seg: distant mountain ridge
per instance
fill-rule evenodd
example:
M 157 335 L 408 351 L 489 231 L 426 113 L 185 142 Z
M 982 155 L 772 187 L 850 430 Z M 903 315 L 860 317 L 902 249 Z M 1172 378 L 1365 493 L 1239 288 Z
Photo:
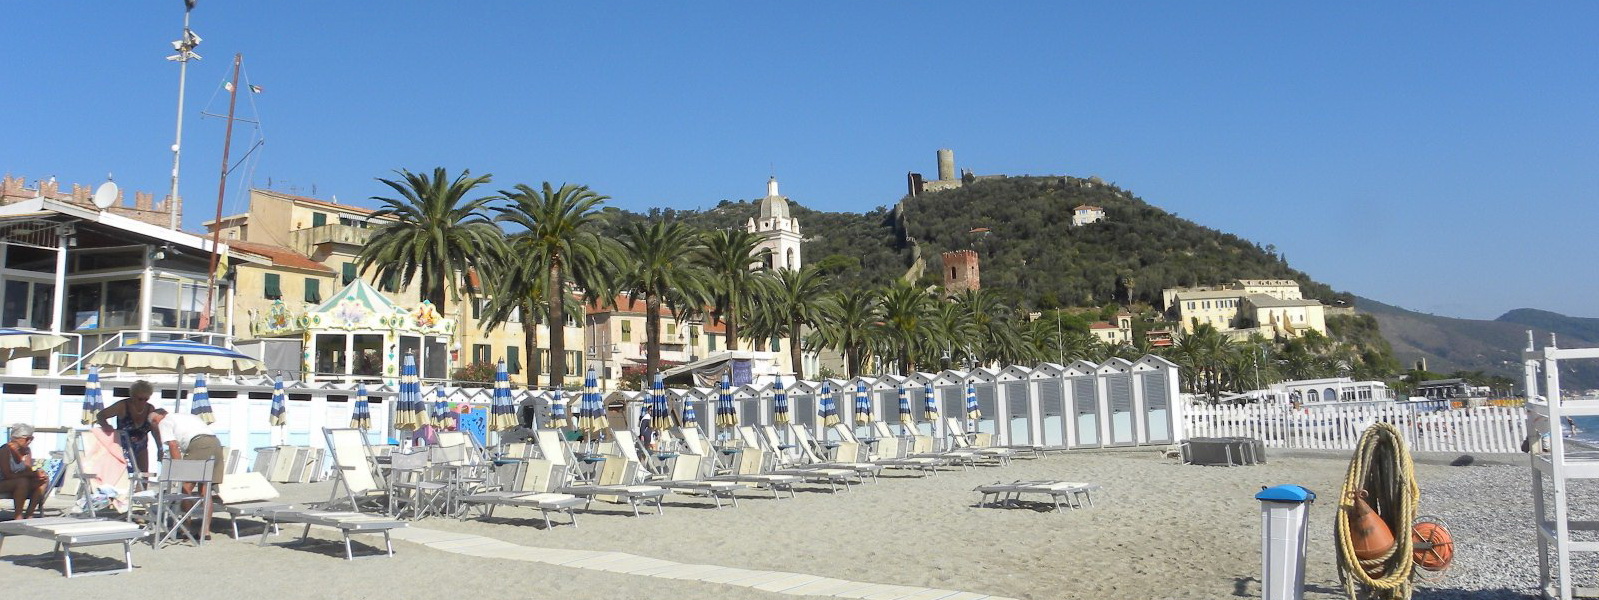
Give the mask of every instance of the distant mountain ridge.
M 1373 315 L 1378 320 L 1383 336 L 1392 346 L 1396 357 L 1411 366 L 1419 359 L 1426 358 L 1428 370 L 1435 372 L 1476 371 L 1507 376 L 1519 382 L 1521 378 L 1520 353 L 1526 345 L 1526 331 L 1532 328 L 1540 346 L 1546 344 L 1550 332 L 1556 334 L 1559 344 L 1564 347 L 1599 346 L 1599 319 L 1566 316 L 1548 311 L 1524 308 L 1510 311 L 1494 320 L 1463 319 L 1433 315 L 1410 310 L 1357 296 L 1356 310 Z M 1571 369 L 1562 372 L 1562 385 L 1570 389 L 1599 388 L 1599 364 L 1573 363 Z

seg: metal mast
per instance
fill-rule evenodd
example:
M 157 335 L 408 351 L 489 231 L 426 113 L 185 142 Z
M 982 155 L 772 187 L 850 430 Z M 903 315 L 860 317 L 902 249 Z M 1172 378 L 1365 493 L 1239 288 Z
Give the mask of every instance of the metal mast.
M 183 34 L 180 40 L 172 42 L 173 47 L 178 53 L 166 58 L 180 63 L 180 76 L 177 112 L 175 141 L 171 147 L 173 154 L 170 195 L 168 200 L 170 216 L 169 228 L 175 230 L 180 229 L 179 216 L 179 178 L 187 63 L 191 58 L 197 60 L 202 57 L 192 51 L 201 42 L 201 38 L 189 28 L 190 14 L 194 5 L 194 1 L 186 1 Z
M 229 157 L 237 94 L 239 89 L 239 76 L 243 53 L 235 55 L 232 83 L 229 87 L 230 97 L 221 165 L 216 211 L 216 219 L 212 237 L 205 311 L 201 315 L 199 326 L 200 331 L 207 331 L 211 324 L 213 312 L 219 255 L 221 224 L 229 165 Z

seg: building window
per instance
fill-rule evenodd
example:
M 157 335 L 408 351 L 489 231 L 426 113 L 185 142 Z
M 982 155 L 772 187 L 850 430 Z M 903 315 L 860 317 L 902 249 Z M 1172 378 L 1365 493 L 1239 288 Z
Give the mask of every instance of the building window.
M 581 372 L 583 356 L 581 351 L 565 351 L 566 361 L 566 373 L 561 374 L 564 376 L 568 374 L 579 373 Z
M 320 280 L 312 278 L 306 278 L 304 284 L 304 301 L 309 303 L 318 304 L 322 302 L 320 291 Z
M 354 281 L 357 277 L 357 267 L 355 263 L 351 262 L 341 264 L 341 285 L 347 285 Z
M 539 349 L 530 357 L 532 358 L 531 373 L 535 374 L 541 374 L 545 372 L 544 364 L 547 364 L 547 350 Z
M 670 336 L 675 335 L 676 331 L 676 325 L 673 323 L 668 323 L 666 326 L 666 335 Z
M 265 298 L 270 299 L 280 299 L 282 295 L 280 283 L 280 275 L 273 273 L 266 273 L 264 276 L 264 286 L 263 293 Z
M 621 342 L 632 342 L 632 329 L 630 320 L 623 320 L 621 323 Z
M 780 338 L 776 336 L 772 336 L 770 339 L 770 352 L 778 352 L 781 350 L 780 345 Z
M 484 307 L 485 301 L 480 299 L 473 299 L 471 303 L 472 307 L 471 312 L 471 318 L 475 321 L 480 320 L 483 307 Z
M 508 374 L 515 375 L 520 374 L 521 370 L 519 351 L 518 347 L 514 346 L 507 346 L 506 351 Z
M 707 335 L 708 352 L 715 352 L 717 348 L 716 347 L 716 341 L 717 339 L 715 335 Z
M 317 212 L 313 212 L 312 217 L 312 227 L 320 227 L 326 225 L 328 221 L 328 214 Z
M 487 363 L 492 361 L 492 354 L 491 347 L 486 344 L 473 344 L 473 362 L 482 362 Z

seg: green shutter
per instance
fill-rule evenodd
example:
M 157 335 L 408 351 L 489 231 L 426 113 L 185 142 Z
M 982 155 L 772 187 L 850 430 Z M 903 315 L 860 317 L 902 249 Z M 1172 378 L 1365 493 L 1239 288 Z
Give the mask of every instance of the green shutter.
M 326 225 L 328 220 L 328 215 L 324 213 L 317 212 L 313 213 L 312 224 L 313 227 L 318 227 Z
M 520 374 L 520 370 L 519 349 L 515 346 L 507 346 L 506 350 L 508 374 Z
M 357 271 L 356 264 L 352 262 L 347 262 L 342 265 L 342 278 L 341 285 L 347 285 L 354 281 L 357 277 Z
M 282 295 L 280 287 L 280 278 L 279 274 L 271 273 L 266 273 L 264 277 L 264 288 L 263 293 L 265 298 L 270 299 L 279 299 Z
M 312 278 L 305 279 L 304 297 L 304 301 L 309 303 L 318 304 L 322 302 L 319 286 L 320 280 Z

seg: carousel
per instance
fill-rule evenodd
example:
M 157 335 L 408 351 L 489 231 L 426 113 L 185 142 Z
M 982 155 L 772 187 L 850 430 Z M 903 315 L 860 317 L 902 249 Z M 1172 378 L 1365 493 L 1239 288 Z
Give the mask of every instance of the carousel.
M 321 304 L 296 315 L 279 300 L 252 322 L 252 332 L 259 338 L 299 338 L 301 345 L 301 371 L 307 381 L 393 380 L 399 378 L 401 361 L 406 354 L 415 355 L 422 379 L 446 379 L 453 363 L 449 344 L 457 325 L 453 319 L 442 317 L 432 303 L 424 300 L 415 310 L 400 307 L 363 280 L 356 279 Z

